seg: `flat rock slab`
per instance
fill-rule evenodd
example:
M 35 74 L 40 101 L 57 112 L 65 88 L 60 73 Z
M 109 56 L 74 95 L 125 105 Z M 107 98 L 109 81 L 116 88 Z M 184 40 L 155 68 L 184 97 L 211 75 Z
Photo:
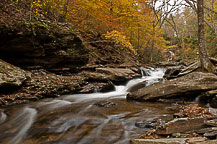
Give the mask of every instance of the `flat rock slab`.
M 195 144 L 217 144 L 217 140 L 210 140 L 206 141 L 197 143 Z
M 103 73 L 111 76 L 111 79 L 115 80 L 116 79 L 125 79 L 125 78 L 127 79 L 132 78 L 135 74 L 136 76 L 136 73 L 130 69 L 122 68 L 96 68 L 96 72 L 101 73 Z
M 197 144 L 197 143 L 206 141 L 206 138 L 202 137 L 196 137 L 192 138 L 171 138 L 155 139 L 135 139 L 131 140 L 131 144 L 184 144 L 188 143 L 193 144 Z M 203 144 L 202 142 L 201 144 Z
M 206 91 L 217 89 L 217 76 L 211 73 L 193 72 L 189 74 L 175 79 L 165 81 L 153 84 L 147 87 L 143 88 L 140 89 L 134 92 L 128 94 L 127 97 L 129 99 L 139 100 L 141 101 L 152 100 L 156 100 L 160 98 L 169 98 L 181 96 L 181 97 L 185 97 L 193 95 L 197 96 L 199 94 Z
M 36 101 L 43 98 L 51 98 L 58 97 L 65 94 L 74 93 L 80 90 L 82 85 L 86 84 L 86 77 L 84 77 L 77 75 L 64 76 L 58 75 L 48 72 L 44 70 L 34 70 L 32 71 L 31 72 L 31 79 L 27 79 L 20 90 L 18 92 L 14 93 L 5 94 L 1 94 L 0 101 L 0 106 L 5 106 L 17 104 L 26 103 L 33 101 Z
M 124 81 L 130 79 L 134 77 L 137 77 L 139 74 L 136 73 L 130 69 L 124 68 L 96 68 L 96 72 L 84 72 L 82 73 L 88 77 L 88 78 L 92 80 L 103 81 L 109 81 L 107 80 L 116 81 Z
M 217 127 L 207 127 L 209 128 L 198 129 L 200 130 L 196 131 L 197 133 L 202 134 L 210 132 L 217 131 Z
M 4 61 L 3 62 L 0 58 L 0 88 L 4 87 L 5 88 L 10 89 L 10 87 L 18 87 L 22 85 L 22 84 L 26 79 L 28 75 L 27 72 L 26 72 L 23 70 Z
M 172 138 L 166 139 L 167 138 L 163 139 L 135 139 L 131 140 L 131 144 L 185 144 L 185 140 L 186 142 L 187 138 Z
M 217 127 L 217 117 L 216 119 L 206 120 L 205 123 L 207 125 Z
M 186 132 L 195 130 L 199 129 L 204 128 L 205 124 L 204 125 L 204 120 L 201 116 L 201 118 L 178 118 L 168 122 L 167 123 L 160 126 L 156 129 L 156 133 L 159 134 L 161 134 L 166 135 L 175 133 Z

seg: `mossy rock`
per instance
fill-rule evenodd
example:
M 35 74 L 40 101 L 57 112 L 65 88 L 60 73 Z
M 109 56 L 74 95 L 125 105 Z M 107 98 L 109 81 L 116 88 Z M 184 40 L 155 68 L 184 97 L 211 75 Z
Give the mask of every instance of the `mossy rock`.
M 0 58 L 0 92 L 4 92 L 9 90 L 13 90 L 15 88 L 20 87 L 27 78 L 28 77 L 31 75 L 29 74 L 25 71 L 4 61 L 3 62 Z

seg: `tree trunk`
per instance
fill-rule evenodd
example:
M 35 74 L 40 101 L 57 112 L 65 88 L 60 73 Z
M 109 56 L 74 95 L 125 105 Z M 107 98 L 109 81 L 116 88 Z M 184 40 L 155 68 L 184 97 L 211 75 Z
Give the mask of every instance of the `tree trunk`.
M 207 54 L 207 51 L 205 43 L 205 33 L 204 18 L 203 1 L 204 0 L 198 0 L 197 3 L 198 22 L 198 33 L 199 49 L 199 53 L 201 65 L 201 67 L 203 71 L 214 72 L 215 68 L 213 64 L 210 61 Z
M 153 24 L 153 29 L 152 42 L 151 48 L 150 61 L 152 64 L 153 60 L 153 53 L 155 42 L 155 27 L 156 29 L 154 22 Z
M 182 58 L 185 58 L 185 46 L 183 33 L 182 31 L 181 43 L 182 51 Z

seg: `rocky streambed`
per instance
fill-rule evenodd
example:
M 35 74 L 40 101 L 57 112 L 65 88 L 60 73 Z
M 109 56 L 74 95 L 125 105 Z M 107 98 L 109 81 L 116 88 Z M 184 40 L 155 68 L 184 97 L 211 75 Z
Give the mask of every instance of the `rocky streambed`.
M 175 144 L 196 143 L 200 144 L 207 143 L 213 144 L 217 143 L 216 138 L 217 131 L 216 130 L 217 113 L 216 106 L 216 95 L 217 97 L 216 88 L 217 77 L 215 74 L 198 72 L 192 72 L 196 70 L 191 71 L 181 75 L 180 67 L 176 67 L 175 70 L 170 73 L 172 77 L 171 78 L 169 74 L 165 76 L 171 80 L 167 80 L 152 84 L 152 85 L 138 89 L 130 93 L 128 93 L 127 97 L 129 100 L 144 101 L 149 101 L 172 102 L 179 107 L 179 112 L 173 115 L 174 118 L 168 121 L 161 121 L 160 118 L 154 126 L 153 126 L 153 122 L 144 122 L 139 125 L 146 126 L 150 123 L 152 123 L 152 128 L 139 138 L 143 139 L 135 139 L 130 142 L 136 144 Z M 166 70 L 171 72 L 171 69 Z M 181 102 L 181 105 L 177 104 Z
M 58 97 L 64 94 L 81 93 L 93 93 L 96 89 L 100 92 L 106 92 L 114 90 L 114 84 L 126 83 L 129 80 L 135 77 L 139 77 L 140 75 L 139 69 L 135 67 L 127 68 L 120 68 L 98 67 L 91 67 L 91 71 L 85 70 L 79 73 L 70 74 L 62 75 L 49 72 L 43 69 L 36 69 L 28 71 L 23 70 L 20 68 L 12 65 L 6 62 L 1 60 L 0 63 L 0 84 L 1 94 L 0 98 L 1 106 L 14 105 L 12 104 L 27 103 L 32 101 L 36 101 L 45 98 Z M 83 69 L 87 69 L 86 67 Z
M 131 143 L 135 144 L 140 143 L 201 143 L 216 143 L 217 110 L 209 106 L 215 107 L 216 93 L 216 75 L 207 73 L 195 72 L 174 79 L 168 80 L 163 79 L 165 69 L 152 68 L 148 67 L 141 70 L 135 67 L 87 67 L 83 67 L 81 72 L 75 74 L 65 75 L 58 75 L 42 69 L 26 71 L 1 60 L 1 107 L 2 105 L 0 121 L 1 125 L 0 132 L 0 143 Z M 200 101 L 205 102 L 201 105 L 195 104 Z M 19 103 L 27 103 L 23 105 L 13 105 Z M 71 93 L 77 93 L 72 95 Z M 69 95 L 61 96 L 65 94 Z
M 0 75 L 0 143 L 7 143 L 11 144 L 20 143 L 59 143 L 70 144 L 74 143 L 87 144 L 91 143 L 95 144 L 110 143 L 156 144 L 205 143 L 216 143 L 217 126 L 217 114 L 215 107 L 217 107 L 217 76 L 209 73 L 198 72 L 199 62 L 195 62 L 189 65 L 173 67 L 168 68 L 163 78 L 164 69 L 146 67 L 140 70 L 137 64 L 137 58 L 124 49 L 115 48 L 112 43 L 97 43 L 93 42 L 104 40 L 93 33 L 93 38 L 84 40 L 76 32 L 72 26 L 66 23 L 56 23 L 44 20 L 38 21 L 25 21 L 15 17 L 14 18 L 2 12 L 0 16 L 4 22 L 0 24 L 0 52 Z M 217 65 L 217 60 L 212 58 L 210 60 Z
M 153 69 L 153 71 L 148 69 L 149 76 L 145 76 L 130 80 L 126 85 L 115 85 L 113 91 L 107 92 L 98 92 L 82 94 L 65 95 L 58 98 L 51 98 L 27 104 L 7 107 L 1 109 L 1 115 L 0 142 L 3 143 L 75 143 L 130 143 L 130 138 L 136 138 L 148 130 L 141 128 L 134 122 L 144 120 L 154 120 L 160 118 L 165 120 L 169 119 L 174 111 L 170 104 L 132 102 L 134 101 L 126 101 L 126 95 L 131 88 L 136 84 L 145 81 L 152 83 L 162 79 L 163 73 L 163 69 Z M 114 70 L 118 74 L 117 69 L 111 68 L 109 73 Z M 100 67 L 100 72 L 103 70 Z M 120 74 L 116 77 L 120 77 Z M 126 68 L 125 70 L 124 69 L 126 75 Z

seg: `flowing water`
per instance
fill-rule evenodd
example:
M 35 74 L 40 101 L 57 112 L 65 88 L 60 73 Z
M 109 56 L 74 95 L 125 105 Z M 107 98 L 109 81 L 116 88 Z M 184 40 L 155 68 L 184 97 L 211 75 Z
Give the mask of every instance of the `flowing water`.
M 142 78 L 133 79 L 125 85 L 119 86 L 115 86 L 115 91 L 104 93 L 97 92 L 90 94 L 81 94 L 67 95 L 54 99 L 47 99 L 42 101 L 29 104 L 10 107 L 0 111 L 0 143 L 15 144 L 21 143 L 22 144 L 115 144 L 127 144 L 131 138 L 138 138 L 141 134 L 145 133 L 148 129 L 136 127 L 135 122 L 151 121 L 159 118 L 164 119 L 171 119 L 173 112 L 171 104 L 159 103 L 149 103 L 130 101 L 126 101 L 126 96 L 129 90 L 138 83 L 145 83 L 146 86 L 163 79 L 164 69 L 142 68 Z

